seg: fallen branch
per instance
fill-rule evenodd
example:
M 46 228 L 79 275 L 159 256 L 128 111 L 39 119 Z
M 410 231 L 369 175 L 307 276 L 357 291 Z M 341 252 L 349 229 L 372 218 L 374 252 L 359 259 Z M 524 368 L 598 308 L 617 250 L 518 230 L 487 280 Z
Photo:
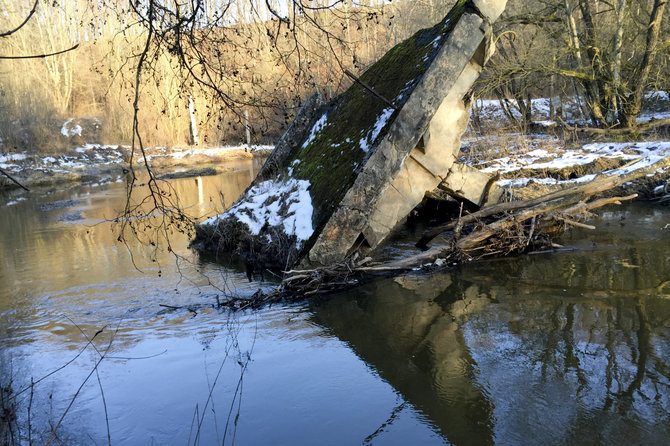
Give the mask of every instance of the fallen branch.
M 505 217 L 490 224 L 481 229 L 474 231 L 467 236 L 456 243 L 456 247 L 461 250 L 465 251 L 474 249 L 489 238 L 516 225 L 520 225 L 524 222 L 542 214 L 546 214 L 545 220 L 552 217 L 550 213 L 558 210 L 562 207 L 572 202 L 572 199 L 563 201 L 552 201 L 523 210 Z M 608 204 L 621 204 L 621 201 L 630 200 L 637 197 L 637 193 L 626 197 L 615 197 L 598 200 L 590 203 L 581 202 L 576 205 L 561 211 L 556 218 L 564 220 L 568 216 L 578 215 L 592 209 L 604 206 Z
M 533 199 L 501 203 L 485 207 L 471 214 L 465 215 L 460 220 L 462 225 L 466 225 L 481 219 L 508 212 L 512 212 L 560 200 L 565 200 L 559 206 L 569 202 L 575 203 L 583 199 L 587 199 L 591 196 L 608 191 L 623 184 L 645 176 L 670 163 L 670 155 L 647 167 L 638 169 L 623 175 L 613 175 L 601 174 L 589 183 L 580 184 L 544 195 Z M 425 232 L 416 245 L 419 249 L 428 249 L 428 243 L 440 234 L 455 228 L 457 222 L 452 221 Z
M 564 223 L 571 226 L 578 227 L 585 229 L 594 230 L 596 229 L 596 226 L 586 224 L 575 221 L 571 219 L 565 217 L 561 219 Z
M 370 93 L 377 98 L 383 102 L 394 110 L 397 110 L 397 107 L 389 100 L 375 91 L 371 86 L 367 84 L 358 77 L 345 68 L 344 73 Z

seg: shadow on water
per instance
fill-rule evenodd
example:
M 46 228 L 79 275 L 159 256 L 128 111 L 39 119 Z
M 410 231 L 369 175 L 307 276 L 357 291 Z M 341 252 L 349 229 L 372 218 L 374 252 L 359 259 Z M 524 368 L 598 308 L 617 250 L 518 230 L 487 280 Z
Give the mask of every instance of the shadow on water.
M 317 301 L 312 306 L 313 320 L 350 345 L 353 351 L 428 419 L 449 442 L 457 445 L 538 443 L 563 444 L 664 444 L 670 434 L 670 369 L 666 360 L 670 355 L 670 255 L 667 250 L 670 234 L 662 229 L 669 212 L 637 205 L 607 214 L 599 222 L 599 232 L 573 232 L 567 241 L 573 243 L 575 252 L 486 261 L 426 277 L 407 276 L 377 281 L 351 293 Z

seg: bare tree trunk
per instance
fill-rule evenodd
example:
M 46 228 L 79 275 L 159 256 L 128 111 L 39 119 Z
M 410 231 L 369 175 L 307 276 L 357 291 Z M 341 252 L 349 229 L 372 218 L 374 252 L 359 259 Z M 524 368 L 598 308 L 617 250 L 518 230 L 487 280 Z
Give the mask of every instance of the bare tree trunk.
M 570 37 L 571 49 L 572 54 L 575 61 L 577 70 L 583 71 L 583 64 L 581 54 L 581 48 L 576 23 L 574 18 L 573 9 L 568 0 L 564 0 L 564 7 L 566 11 L 568 28 Z M 586 120 L 586 114 L 583 108 L 583 104 L 576 86 L 574 79 L 571 79 L 576 101 L 577 101 L 580 114 L 582 120 Z
M 638 76 L 634 88 L 625 105 L 624 110 L 624 118 L 626 126 L 634 129 L 637 125 L 637 118 L 641 110 L 642 99 L 647 83 L 658 44 L 663 15 L 667 0 L 654 0 L 647 35 L 647 41 L 643 58 Z
M 585 87 L 587 91 L 589 106 L 595 125 L 599 126 L 605 123 L 606 119 L 602 110 L 605 100 L 603 93 L 606 91 L 606 78 L 602 63 L 593 16 L 591 9 L 589 0 L 579 0 L 580 9 L 585 27 L 586 41 L 586 50 L 590 64 L 590 71 L 596 80 L 585 82 Z
M 577 68 L 581 69 L 583 66 L 581 54 L 581 50 L 576 23 L 574 17 L 573 10 L 568 0 L 564 0 L 564 6 L 566 11 L 570 37 L 572 54 L 577 64 Z
M 556 107 L 555 98 L 556 94 L 555 87 L 556 75 L 552 74 L 550 77 L 549 96 L 549 120 L 555 120 L 556 116 Z M 556 57 L 554 54 L 553 59 L 552 66 L 556 66 Z
M 247 109 L 244 113 L 245 117 L 245 123 L 246 139 L 246 143 L 249 148 L 251 147 L 251 136 L 249 118 L 249 114 Z
M 189 92 L 188 97 L 188 102 L 190 122 L 190 145 L 199 145 L 199 140 L 197 126 L 197 122 L 195 114 L 195 110 L 193 98 Z
M 613 77 L 613 93 L 611 113 L 612 115 L 612 119 L 619 119 L 620 104 L 620 97 L 622 96 L 621 87 L 622 47 L 623 49 L 624 20 L 626 12 L 627 0 L 618 0 L 617 15 L 617 26 L 614 45 L 614 57 L 612 69 Z

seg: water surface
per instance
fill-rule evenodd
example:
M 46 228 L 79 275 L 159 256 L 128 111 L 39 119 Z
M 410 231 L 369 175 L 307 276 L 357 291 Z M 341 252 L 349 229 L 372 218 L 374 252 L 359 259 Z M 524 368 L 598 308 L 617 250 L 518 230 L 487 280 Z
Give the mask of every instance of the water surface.
M 670 231 L 660 229 L 670 222 L 669 208 L 642 204 L 604 210 L 594 232 L 574 231 L 561 240 L 571 251 L 478 262 L 440 273 L 380 279 L 354 290 L 306 302 L 232 314 L 215 306 L 229 292 L 248 295 L 272 282 L 250 282 L 241 265 L 223 258 L 199 257 L 187 248 L 188 240 L 176 232 L 171 240 L 178 257 L 136 242 L 120 243 L 112 220 L 124 205 L 124 183 L 74 187 L 47 194 L 32 193 L 26 200 L 7 206 L 16 198 L 0 197 L 0 337 L 2 385 L 11 381 L 16 398 L 21 436 L 27 443 L 28 407 L 31 411 L 31 438 L 42 445 L 63 417 L 52 444 L 228 444 L 480 444 L 665 444 L 670 435 L 670 285 Z M 171 181 L 191 216 L 210 216 L 241 193 L 258 167 L 248 163 L 225 175 Z

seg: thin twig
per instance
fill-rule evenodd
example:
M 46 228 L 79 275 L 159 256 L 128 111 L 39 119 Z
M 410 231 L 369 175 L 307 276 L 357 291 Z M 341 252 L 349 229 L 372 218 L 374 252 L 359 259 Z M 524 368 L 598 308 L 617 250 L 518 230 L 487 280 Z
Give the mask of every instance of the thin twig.
M 359 78 L 345 68 L 344 73 L 351 78 L 374 96 L 382 101 L 387 105 L 393 109 L 397 111 L 397 107 L 389 100 L 380 94 L 375 91 L 373 87 L 364 82 Z
M 108 412 L 106 401 L 102 384 L 98 370 L 96 369 L 96 375 L 99 386 L 103 404 L 105 415 L 106 428 L 107 430 L 108 445 L 111 446 L 111 437 Z
M 464 204 L 461 200 L 458 219 L 452 236 L 452 244 L 455 244 L 460 236 L 460 235 L 462 228 L 462 216 L 463 206 Z
M 10 30 L 2 33 L 0 33 L 0 38 L 7 37 L 14 33 L 18 31 L 24 26 L 27 24 L 27 23 L 35 13 L 39 2 L 39 0 L 35 0 L 35 1 L 31 9 L 26 17 L 23 22 L 19 24 L 16 28 Z
M 41 54 L 37 55 L 19 56 L 1 56 L 0 54 L 0 59 L 5 60 L 15 60 L 30 59 L 34 59 L 50 57 L 58 55 L 72 51 L 78 48 L 79 44 L 75 44 L 75 45 L 67 49 L 62 50 L 50 53 Z

